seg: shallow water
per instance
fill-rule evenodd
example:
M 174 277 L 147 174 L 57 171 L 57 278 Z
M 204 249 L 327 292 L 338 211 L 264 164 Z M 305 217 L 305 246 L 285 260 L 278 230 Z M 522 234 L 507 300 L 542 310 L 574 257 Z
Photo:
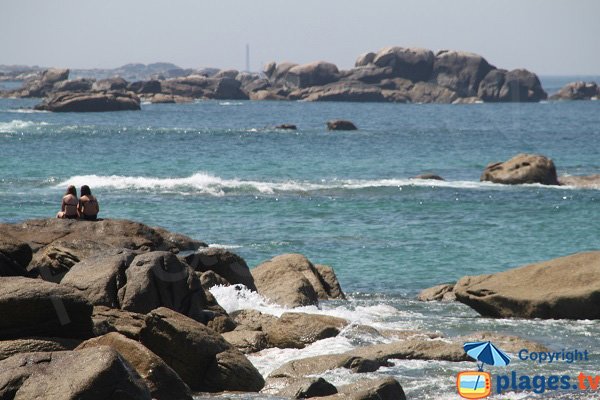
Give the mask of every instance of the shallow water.
M 433 330 L 452 336 L 479 330 L 521 335 L 541 342 L 552 348 L 596 348 L 600 329 L 598 321 L 486 320 L 461 304 L 414 302 L 418 290 L 470 274 L 491 273 L 527 263 L 599 248 L 600 189 L 549 188 L 537 185 L 505 186 L 478 182 L 480 173 L 488 162 L 504 160 L 520 152 L 542 153 L 554 159 L 560 174 L 600 174 L 600 102 L 551 102 L 534 104 L 417 105 L 334 103 L 205 101 L 179 105 L 143 105 L 141 112 L 87 114 L 55 114 L 28 110 L 37 100 L 0 99 L 0 222 L 13 222 L 56 215 L 65 186 L 88 184 L 99 199 L 103 218 L 127 218 L 174 230 L 215 245 L 230 247 L 252 266 L 281 253 L 302 252 L 314 262 L 332 265 L 351 301 L 326 303 L 319 311 L 384 328 Z M 412 399 L 455 398 L 454 377 L 459 370 L 474 368 L 472 363 L 457 364 L 400 360 L 395 366 L 375 373 L 395 375 Z M 353 347 L 361 340 L 343 336 L 302 350 L 268 350 L 250 358 L 265 374 L 288 359 Z M 600 374 L 597 355 L 592 363 L 541 367 L 541 372 L 559 371 L 575 375 L 581 370 Z M 326 132 L 324 122 L 333 118 L 350 118 L 361 128 L 355 132 Z M 409 177 L 429 171 L 445 177 L 445 182 L 413 180 Z M 343 383 L 356 378 L 335 370 L 329 377 L 333 383 Z M 218 300 L 235 310 L 235 293 L 223 293 Z M 274 130 L 279 123 L 296 123 L 298 131 Z M 267 306 L 267 311 L 275 314 L 281 311 Z M 522 366 L 528 371 L 538 371 L 531 365 Z M 377 339 L 363 337 L 364 344 Z M 422 379 L 424 372 L 434 380 Z

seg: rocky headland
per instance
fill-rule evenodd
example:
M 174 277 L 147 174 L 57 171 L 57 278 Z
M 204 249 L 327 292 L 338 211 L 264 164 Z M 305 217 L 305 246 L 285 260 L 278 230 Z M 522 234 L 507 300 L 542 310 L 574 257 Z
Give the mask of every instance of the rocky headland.
M 331 266 L 315 264 L 300 254 L 281 254 L 250 269 L 244 259 L 227 250 L 207 247 L 203 242 L 159 228 L 124 220 L 80 221 L 47 219 L 0 226 L 0 398 L 101 399 L 112 397 L 131 399 L 190 399 L 194 393 L 257 392 L 286 398 L 405 399 L 401 383 L 393 378 L 374 380 L 361 378 L 361 374 L 389 365 L 390 359 L 441 360 L 456 362 L 468 360 L 462 348 L 465 337 L 445 337 L 439 332 L 380 330 L 328 315 L 300 312 L 293 308 L 333 300 L 344 302 L 346 297 Z M 544 264 L 513 279 L 487 276 L 464 279 L 447 291 L 485 315 L 576 318 L 599 318 L 592 303 L 597 302 L 597 283 L 599 255 L 592 253 Z M 246 356 L 268 348 L 303 348 L 311 343 L 353 331 L 382 339 L 376 344 L 363 346 L 347 352 L 292 360 L 263 377 Z M 289 308 L 279 316 L 245 308 L 228 314 L 209 291 L 216 285 L 236 285 L 237 289 L 255 291 L 270 302 Z M 491 338 L 508 348 L 545 348 L 517 337 L 474 331 L 468 338 Z M 318 376 L 338 367 L 357 375 L 350 385 L 335 386 Z M 514 305 L 505 313 L 499 306 L 505 298 Z M 529 289 L 522 298 L 515 281 Z M 569 267 L 570 281 L 558 279 Z
M 286 62 L 269 62 L 261 73 L 254 73 L 208 68 L 198 70 L 177 68 L 171 64 L 159 63 L 150 65 L 132 64 L 113 70 L 112 77 L 109 70 L 70 73 L 76 78 L 69 80 L 69 69 L 32 69 L 13 76 L 24 80 L 23 87 L 2 92 L 2 97 L 46 97 L 45 102 L 39 108 L 52 111 L 109 111 L 135 108 L 122 106 L 124 97 L 130 102 L 176 103 L 193 101 L 197 99 L 339 101 L 417 103 L 537 102 L 549 98 L 536 74 L 524 69 L 506 70 L 493 65 L 480 55 L 461 51 L 443 50 L 436 52 L 420 48 L 388 47 L 375 52 L 366 53 L 358 57 L 353 68 L 346 70 L 339 69 L 335 64 L 324 61 L 301 64 Z M 553 95 L 549 99 L 598 99 L 598 88 L 595 83 L 573 82 Z M 65 107 L 61 104 L 66 98 L 81 105 Z M 127 81 L 124 77 L 144 79 Z

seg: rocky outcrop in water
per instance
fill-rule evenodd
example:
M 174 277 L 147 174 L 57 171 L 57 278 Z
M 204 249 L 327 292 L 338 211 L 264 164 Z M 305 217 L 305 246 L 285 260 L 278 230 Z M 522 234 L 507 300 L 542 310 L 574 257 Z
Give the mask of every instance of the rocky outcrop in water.
M 35 106 L 36 110 L 59 112 L 100 112 L 140 110 L 140 100 L 137 96 L 129 92 L 109 91 L 103 92 L 57 92 L 46 98 L 44 102 Z
M 482 181 L 488 181 L 496 183 L 509 184 L 515 184 L 538 183 L 546 185 L 559 185 L 555 166 L 552 160 L 544 156 L 527 154 L 519 154 L 505 162 L 492 163 L 487 166 L 483 172 L 480 179 Z
M 550 97 L 551 100 L 597 100 L 600 96 L 600 88 L 596 82 L 588 82 L 578 81 L 576 82 L 572 82 L 566 85 L 557 92 Z

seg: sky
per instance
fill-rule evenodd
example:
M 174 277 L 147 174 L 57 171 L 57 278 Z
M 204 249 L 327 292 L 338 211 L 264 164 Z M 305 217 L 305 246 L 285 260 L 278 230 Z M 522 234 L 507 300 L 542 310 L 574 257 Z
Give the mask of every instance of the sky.
M 305 63 L 319 60 L 331 61 L 341 68 L 351 68 L 359 54 L 388 46 L 421 47 L 436 51 L 442 49 L 464 50 L 480 54 L 496 67 L 509 69 L 526 68 L 541 75 L 600 75 L 600 0 L 261 0 L 0 0 L 0 64 L 16 64 L 80 68 L 113 68 L 131 62 L 148 63 L 162 61 L 193 68 L 208 67 L 245 69 L 246 43 L 250 48 L 250 68 L 258 72 L 268 61 Z

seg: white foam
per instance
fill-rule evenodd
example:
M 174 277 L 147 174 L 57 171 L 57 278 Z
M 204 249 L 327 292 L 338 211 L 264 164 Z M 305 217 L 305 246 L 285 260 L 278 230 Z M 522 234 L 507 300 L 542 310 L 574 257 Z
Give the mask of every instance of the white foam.
M 241 102 L 231 102 L 225 101 L 227 102 L 220 102 L 219 105 L 222 106 L 240 106 L 244 104 Z
M 240 248 L 243 246 L 237 245 L 232 245 L 224 244 L 215 243 L 207 245 L 209 248 L 213 248 L 230 249 L 235 249 Z
M 256 192 L 266 194 L 271 194 L 283 192 L 306 192 L 322 190 L 354 190 L 385 187 L 402 189 L 404 187 L 419 187 L 469 189 L 477 190 L 482 189 L 509 190 L 515 186 L 497 184 L 488 182 L 468 181 L 445 181 L 414 179 L 382 179 L 370 180 L 342 179 L 322 180 L 318 183 L 314 182 L 290 180 L 286 181 L 260 181 L 237 179 L 226 179 L 203 172 L 199 172 L 187 177 L 176 177 L 170 178 L 135 176 L 125 176 L 113 175 L 109 176 L 91 175 L 75 176 L 57 185 L 62 187 L 71 184 L 77 186 L 84 184 L 97 188 L 130 189 L 164 192 L 197 192 L 210 195 L 221 196 L 233 192 Z M 537 184 L 519 185 L 525 187 L 552 189 L 574 189 L 573 187 L 563 186 L 548 186 Z M 31 122 L 14 121 L 7 129 L 30 126 Z
M 40 126 L 49 125 L 45 122 L 41 122 L 37 123 L 32 121 L 13 120 L 10 122 L 0 122 L 0 133 L 15 133 L 19 131 L 36 125 Z

